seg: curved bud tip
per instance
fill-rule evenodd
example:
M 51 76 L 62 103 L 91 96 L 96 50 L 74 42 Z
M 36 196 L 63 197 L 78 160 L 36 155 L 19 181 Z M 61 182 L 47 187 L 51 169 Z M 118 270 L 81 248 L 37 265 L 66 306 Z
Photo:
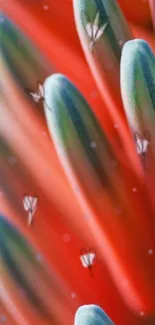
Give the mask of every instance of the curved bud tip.
M 70 82 L 63 74 L 59 73 L 55 73 L 46 78 L 46 79 L 43 86 L 44 86 L 44 90 L 45 94 L 44 94 L 46 102 L 47 103 L 50 105 L 51 97 L 52 94 L 53 96 L 53 86 L 54 88 L 54 92 L 59 88 L 64 85 L 67 86 Z M 53 109 L 53 107 L 50 108 Z
M 67 80 L 67 77 L 60 73 L 55 73 L 46 78 L 45 83 L 45 85 L 47 85 L 52 82 L 53 83 L 54 82 L 55 83 L 56 82 L 63 81 Z
M 75 88 L 75 87 L 72 83 L 67 77 L 60 73 L 54 73 L 54 74 L 47 77 L 45 81 L 43 86 L 44 90 L 44 96 L 45 102 L 44 104 L 46 113 L 49 113 L 50 111 L 54 112 L 55 110 L 56 115 L 58 112 L 57 105 L 60 107 L 62 103 L 60 105 L 60 102 L 64 100 L 64 97 L 66 97 L 63 92 L 64 89 L 66 94 L 69 88 L 70 95 L 72 93 Z M 70 91 L 71 88 L 72 91 Z
M 96 305 L 86 305 L 79 307 L 75 315 L 74 324 L 75 325 L 114 325 L 114 324 L 104 311 L 98 306 Z
M 141 39 L 133 39 L 135 40 L 130 40 L 124 44 L 122 52 L 122 57 L 127 55 L 129 57 L 133 60 L 133 59 L 137 58 L 137 55 L 144 54 L 144 51 L 148 51 L 152 53 L 151 49 L 150 49 L 149 45 L 145 40 Z M 132 56 L 130 55 L 133 54 Z

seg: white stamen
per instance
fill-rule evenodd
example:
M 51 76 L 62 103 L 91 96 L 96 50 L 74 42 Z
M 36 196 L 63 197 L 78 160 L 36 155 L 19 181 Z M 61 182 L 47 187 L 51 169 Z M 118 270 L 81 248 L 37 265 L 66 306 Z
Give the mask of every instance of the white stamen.
M 28 214 L 28 226 L 30 226 L 32 222 L 34 214 L 37 208 L 38 204 L 38 199 L 37 197 L 29 196 L 25 196 L 23 200 L 23 205 L 26 212 L 27 210 Z
M 36 92 L 29 92 L 29 94 L 32 98 L 34 101 L 34 102 L 38 103 L 42 100 L 44 99 L 44 90 L 43 86 L 39 81 L 38 84 L 38 90 L 37 88 Z
M 96 256 L 96 254 L 91 252 L 89 252 L 89 253 L 81 255 L 80 258 L 81 262 L 83 266 L 83 267 L 87 268 L 90 267 L 93 263 Z
M 145 154 L 148 150 L 148 148 L 150 144 L 149 140 L 145 137 L 144 137 L 138 132 L 135 133 L 136 140 L 136 144 L 137 154 L 140 155 Z
M 94 46 L 96 41 L 99 40 L 99 39 L 103 34 L 109 23 L 110 22 L 105 22 L 105 24 L 101 26 L 99 26 L 100 15 L 98 11 L 93 22 L 88 22 L 85 28 L 86 28 L 86 31 L 88 36 L 90 40 L 90 50 L 92 50 Z

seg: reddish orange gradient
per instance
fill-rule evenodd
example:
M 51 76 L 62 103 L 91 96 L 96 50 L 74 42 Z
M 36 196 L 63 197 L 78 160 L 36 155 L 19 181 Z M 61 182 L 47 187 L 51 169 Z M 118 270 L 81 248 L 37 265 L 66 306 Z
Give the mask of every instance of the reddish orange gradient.
M 5 82 L 9 95 L 7 102 L 2 96 L 0 100 L 2 114 L 0 120 L 0 133 L 13 151 L 18 155 L 20 162 L 18 167 L 14 166 L 10 168 L 2 157 L 1 162 L 1 169 L 6 176 L 5 180 L 11 188 L 11 196 L 0 195 L 1 210 L 10 220 L 14 222 L 37 252 L 43 255 L 49 266 L 57 276 L 61 284 L 59 298 L 52 303 L 61 325 L 73 324 L 73 317 L 76 310 L 81 304 L 94 303 L 99 305 L 107 312 L 117 325 L 155 325 L 153 315 L 146 319 L 142 311 L 138 314 L 131 310 L 117 290 L 106 266 L 100 256 L 96 260 L 93 269 L 94 279 L 90 276 L 88 270 L 83 269 L 80 263 L 79 254 L 81 247 L 95 246 L 95 240 L 87 230 L 87 219 L 78 203 L 74 194 L 70 188 L 67 180 L 59 161 L 53 144 L 49 137 L 44 117 L 30 109 L 30 104 L 14 81 L 12 76 L 6 65 L 1 64 L 1 76 L 5 78 Z M 99 95 L 98 90 L 89 70 L 82 51 L 75 27 L 71 0 L 49 0 L 45 1 L 19 0 L 10 0 L 4 1 L 0 0 L 0 5 L 4 14 L 14 22 L 37 47 L 42 54 L 56 70 L 68 76 L 76 85 L 91 105 L 93 110 L 111 141 L 115 143 L 116 130 L 113 126 L 107 107 Z M 26 303 L 22 302 L 14 285 L 1 267 L 1 277 L 3 284 L 7 288 L 8 296 L 1 298 L 0 315 L 7 315 L 7 325 L 50 325 L 49 321 L 44 323 L 39 317 Z M 135 37 L 142 38 L 149 42 L 150 46 L 155 50 L 155 39 L 151 23 L 151 16 L 148 1 L 136 0 L 138 1 L 118 0 L 126 16 Z M 26 192 L 35 193 L 42 198 L 32 227 L 28 229 L 25 216 L 20 205 L 15 206 L 17 196 L 21 201 L 23 188 Z M 135 168 L 141 176 L 141 170 L 136 160 Z M 146 201 L 146 211 L 150 212 L 149 208 Z M 144 192 L 141 196 L 142 201 L 144 197 Z M 14 188 L 16 193 L 13 199 Z M 146 307 L 146 313 L 150 312 Z M 51 325 L 59 324 L 56 322 Z

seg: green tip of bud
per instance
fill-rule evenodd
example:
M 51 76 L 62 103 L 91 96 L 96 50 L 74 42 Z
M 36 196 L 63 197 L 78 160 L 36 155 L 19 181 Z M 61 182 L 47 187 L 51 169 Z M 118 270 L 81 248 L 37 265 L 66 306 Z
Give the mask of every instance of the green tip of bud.
M 98 306 L 96 305 L 86 305 L 79 307 L 76 313 L 75 318 L 74 325 L 114 325 L 114 324 L 104 311 Z

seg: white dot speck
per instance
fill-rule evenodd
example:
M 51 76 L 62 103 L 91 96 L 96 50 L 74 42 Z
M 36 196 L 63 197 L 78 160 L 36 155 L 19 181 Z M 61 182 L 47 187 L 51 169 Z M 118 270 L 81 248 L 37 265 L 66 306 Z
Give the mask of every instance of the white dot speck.
M 93 150 L 94 149 L 97 147 L 96 142 L 92 141 L 90 144 L 90 146 Z
M 36 255 L 36 259 L 37 261 L 41 261 L 43 257 L 40 253 L 37 253 Z
M 125 42 L 123 40 L 119 40 L 119 45 L 122 47 L 123 46 Z
M 118 124 L 114 124 L 114 128 L 118 128 Z
M 132 187 L 132 192 L 136 193 L 137 192 L 137 188 L 135 186 L 133 189 Z
M 48 5 L 44 5 L 43 8 L 46 12 L 49 8 L 49 6 Z
M 76 185 L 74 189 L 76 191 L 74 192 L 78 192 L 76 193 L 80 192 L 78 185 L 77 187 Z
M 17 160 L 17 158 L 13 156 L 10 156 L 8 159 L 9 164 L 12 165 L 16 164 Z
M 74 293 L 71 293 L 72 300 L 73 299 L 77 298 L 76 297 L 76 293 L 72 292 Z
M 42 133 L 42 134 L 44 137 L 48 135 L 47 134 L 44 130 Z
M 153 254 L 153 250 L 151 249 L 149 249 L 148 252 L 149 255 L 152 255 Z
M 91 96 L 93 99 L 97 98 L 98 94 L 96 90 L 95 90 L 91 92 Z
M 66 233 L 66 234 L 63 235 L 63 240 L 66 244 L 67 243 L 71 240 L 71 235 Z
M 123 282 L 123 284 L 125 287 L 129 286 L 129 282 L 126 278 Z
M 7 317 L 5 315 L 1 315 L 0 318 L 1 323 L 2 322 L 6 322 L 7 321 Z
M 140 314 L 140 316 L 144 316 L 144 311 L 141 311 Z

